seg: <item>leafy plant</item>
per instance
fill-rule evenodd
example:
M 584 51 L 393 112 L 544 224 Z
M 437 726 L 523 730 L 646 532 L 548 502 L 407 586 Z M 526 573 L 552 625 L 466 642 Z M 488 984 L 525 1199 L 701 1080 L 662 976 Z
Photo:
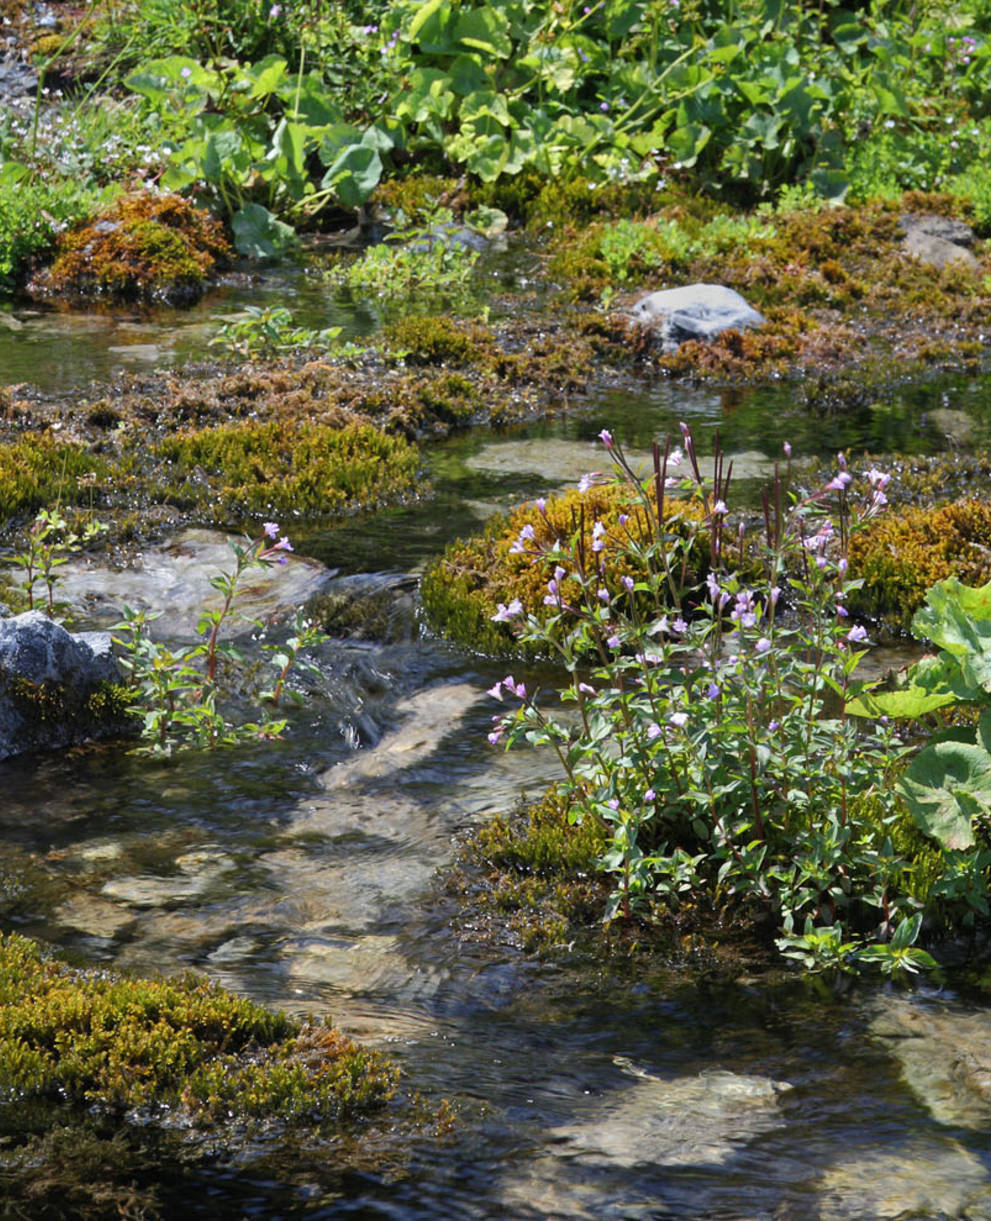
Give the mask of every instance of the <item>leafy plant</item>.
M 26 550 L 12 557 L 11 562 L 24 572 L 23 594 L 26 598 L 28 609 L 35 609 L 38 599 L 35 592 L 38 585 L 45 588 L 45 609 L 50 617 L 56 614 L 55 589 L 58 579 L 58 568 L 67 563 L 70 553 L 83 549 L 108 529 L 107 524 L 90 519 L 85 521 L 79 528 L 71 525 L 58 509 L 40 511 L 28 533 Z
M 917 637 L 932 641 L 940 651 L 915 663 L 891 691 L 867 691 L 850 707 L 853 714 L 915 719 L 938 712 L 945 717 L 958 711 L 970 713 L 977 723 L 955 724 L 935 735 L 914 758 L 898 786 L 917 826 L 952 852 L 975 848 L 978 827 L 987 821 L 991 803 L 991 582 L 975 590 L 950 577 L 927 591 L 926 603 L 916 614 L 911 625 Z
M 653 475 L 644 482 L 606 431 L 602 436 L 630 505 L 612 530 L 596 519 L 589 547 L 578 533 L 570 540 L 540 544 L 533 529 L 521 531 L 517 547 L 545 572 L 549 619 L 524 614 L 521 605 L 499 607 L 495 618 L 517 624 L 521 639 L 555 655 L 572 677 L 559 697 L 576 705 L 576 716 L 564 720 L 542 709 L 539 694 L 507 675 L 490 693 L 517 702 L 517 711 L 497 720 L 489 740 L 549 745 L 560 759 L 572 822 L 596 821 L 605 828 L 609 842 L 598 863 L 614 883 L 606 919 L 650 918 L 658 903 L 670 903 L 701 884 L 719 901 L 776 915 L 782 952 L 812 967 L 876 964 L 887 970 L 917 969 L 933 961 L 913 945 L 921 922 L 904 885 L 909 862 L 896 855 L 889 841 L 900 811 L 892 780 L 903 749 L 887 724 L 864 733 L 845 708 L 862 687 L 853 677 L 867 632 L 848 621 L 845 546 L 850 531 L 880 511 L 885 500 L 878 480 L 865 506 L 849 505 L 845 466 L 828 484 L 785 509 L 781 480 L 765 497 L 764 579 L 745 586 L 732 571 L 738 548 L 726 542 L 728 472 L 717 449 L 711 485 L 702 478 L 691 432 L 682 426 L 689 473 L 682 481 L 671 474 L 673 451 L 655 447 Z M 704 529 L 711 554 L 705 584 L 681 594 L 682 553 Z M 676 484 L 704 510 L 689 535 L 672 527 L 663 510 L 665 490 Z M 612 582 L 602 559 L 612 533 L 635 570 Z
M 242 317 L 222 324 L 210 341 L 210 345 L 217 347 L 232 355 L 243 357 L 267 357 L 303 350 L 327 350 L 341 333 L 341 327 L 330 327 L 319 330 L 294 326 L 291 312 L 284 307 L 249 307 L 245 308 Z
M 234 616 L 262 631 L 262 621 L 247 619 L 234 608 L 239 585 L 247 571 L 286 561 L 285 552 L 293 550 L 286 536 L 279 537 L 279 525 L 269 522 L 261 537 L 246 544 L 229 541 L 235 560 L 233 569 L 211 578 L 210 584 L 221 596 L 220 605 L 203 609 L 197 627 L 199 639 L 195 645 L 173 647 L 150 638 L 147 628 L 156 615 L 124 608 L 124 619 L 114 627 L 122 634 L 114 640 L 124 651 L 122 662 L 135 693 L 130 712 L 139 717 L 153 753 L 168 755 L 181 746 L 214 747 L 254 738 L 277 738 L 284 732 L 287 721 L 267 715 L 257 722 L 234 724 L 221 704 L 231 691 L 222 687 L 220 661 L 236 669 L 245 666 L 245 657 L 234 643 L 221 639 L 221 629 Z M 316 669 L 300 655 L 327 638 L 299 612 L 296 616 L 293 633 L 284 644 L 263 644 L 275 673 L 272 686 L 256 696 L 277 709 L 292 668 Z

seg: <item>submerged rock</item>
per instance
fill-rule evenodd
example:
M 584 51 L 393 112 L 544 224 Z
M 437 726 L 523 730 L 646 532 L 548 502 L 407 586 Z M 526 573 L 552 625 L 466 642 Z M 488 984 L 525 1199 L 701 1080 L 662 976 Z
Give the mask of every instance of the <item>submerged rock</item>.
M 114 694 L 114 686 L 121 680 L 108 632 L 71 633 L 40 611 L 34 610 L 0 620 L 0 759 L 25 752 L 48 750 L 72 745 L 91 738 L 119 734 L 128 725 L 120 697 Z
M 751 307 L 739 293 L 723 285 L 694 284 L 652 293 L 636 302 L 628 314 L 634 322 L 646 328 L 666 351 L 671 351 L 687 340 L 710 341 L 727 330 L 741 330 L 759 326 L 765 322 L 763 316 Z
M 971 1010 L 945 1003 L 927 1003 L 905 998 L 887 997 L 884 1007 L 872 1023 L 870 1029 L 872 1036 L 883 1044 L 900 1063 L 903 1079 L 936 1120 L 943 1124 L 983 1131 L 991 1124 L 991 1014 L 984 1010 Z

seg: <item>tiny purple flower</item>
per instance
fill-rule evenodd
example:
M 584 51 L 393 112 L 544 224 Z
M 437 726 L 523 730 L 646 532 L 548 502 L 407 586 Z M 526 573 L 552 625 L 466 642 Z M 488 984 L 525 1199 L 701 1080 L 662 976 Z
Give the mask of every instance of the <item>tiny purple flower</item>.
M 279 536 L 280 530 L 278 523 L 272 522 L 267 522 L 263 524 L 263 532 L 266 537 L 273 539 L 277 538 Z
M 715 682 L 709 684 L 707 691 L 708 698 L 713 699 L 717 698 L 720 695 L 721 689 Z
M 849 613 L 845 606 L 840 603 L 838 603 L 835 608 L 837 616 L 841 618 L 847 618 Z
M 618 799 L 613 798 L 608 801 L 607 805 L 609 809 L 615 812 L 619 810 L 619 803 Z
M 585 694 L 594 696 L 596 693 L 595 688 L 584 682 L 580 682 L 578 685 L 578 691 Z
M 676 727 L 680 728 L 684 727 L 688 720 L 688 714 L 684 712 L 674 712 L 669 719 L 671 724 Z
M 292 552 L 294 550 L 288 538 L 284 536 L 278 540 L 278 542 L 274 544 L 273 550 L 279 550 Z
M 546 499 L 541 497 L 536 499 L 535 506 L 542 515 L 546 516 Z
M 715 502 L 712 508 L 712 514 L 715 516 L 725 516 L 729 511 L 725 502 L 720 499 Z
M 619 636 L 614 634 L 608 638 L 606 642 L 609 648 L 615 650 L 620 648 L 621 642 Z
M 768 724 L 767 728 L 771 732 L 777 731 L 780 727 L 780 723 L 776 720 L 771 720 Z
M 867 641 L 868 635 L 866 628 L 859 624 L 853 626 L 848 633 L 846 639 L 852 643 L 863 643 Z
M 493 745 L 498 745 L 502 735 L 502 730 L 497 730 L 489 733 L 487 736 L 488 741 Z
M 688 628 L 687 622 L 679 616 L 670 624 L 671 631 L 678 634 L 684 633 Z
M 643 799 L 645 803 L 653 802 L 656 798 L 656 793 L 652 788 L 648 788 L 643 795 Z
M 792 454 L 792 447 L 789 441 L 785 441 L 783 444 L 783 452 L 787 458 L 791 458 Z
M 768 652 L 772 648 L 771 641 L 766 637 L 762 637 L 757 640 L 755 647 L 756 651 L 761 654 Z
M 626 514 L 619 514 L 618 521 L 619 525 L 625 527 L 630 517 Z
M 597 597 L 601 603 L 608 605 L 611 600 L 609 592 L 606 588 L 599 588 L 597 591 Z
M 626 574 L 622 579 L 622 584 L 629 593 L 633 593 L 635 589 L 635 582 L 632 576 Z
M 656 722 L 652 722 L 647 728 L 646 733 L 648 740 L 654 740 L 660 736 L 662 732 L 661 727 Z
M 608 112 L 610 108 L 608 102 L 604 101 L 600 103 L 600 109 L 603 113 Z
M 604 429 L 599 433 L 599 438 L 607 450 L 613 447 L 613 439 L 609 430 Z

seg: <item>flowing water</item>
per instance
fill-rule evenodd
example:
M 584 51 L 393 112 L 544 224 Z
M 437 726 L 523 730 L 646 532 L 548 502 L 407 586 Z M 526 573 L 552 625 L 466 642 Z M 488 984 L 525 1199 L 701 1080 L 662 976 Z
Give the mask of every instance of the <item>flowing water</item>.
M 195 970 L 268 1005 L 334 1019 L 345 1031 L 388 1050 L 430 1102 L 448 1098 L 457 1116 L 451 1137 L 415 1139 L 389 1173 L 337 1169 L 330 1153 L 212 1153 L 191 1170 L 147 1154 L 146 1174 L 158 1184 L 166 1216 L 425 1218 L 758 1218 L 991 1217 L 991 1109 L 983 1084 L 991 1058 L 991 1013 L 980 982 L 903 990 L 863 982 L 842 992 L 792 978 L 731 980 L 623 964 L 579 977 L 562 962 L 535 963 L 510 950 L 460 942 L 437 876 L 459 834 L 542 789 L 555 770 L 548 756 L 491 751 L 484 740 L 495 707 L 484 691 L 504 672 L 421 633 L 412 594 L 417 568 L 455 535 L 474 529 L 492 510 L 564 485 L 603 462 L 594 437 L 605 426 L 637 452 L 685 418 L 705 450 L 717 426 L 742 479 L 766 474 L 786 439 L 803 454 L 990 442 L 991 396 L 986 380 L 945 380 L 898 391 L 852 415 L 811 419 L 786 390 L 721 393 L 661 384 L 640 393 L 603 392 L 558 419 L 499 435 L 481 431 L 438 444 L 427 455 L 433 498 L 337 530 L 295 529 L 296 550 L 322 563 L 292 575 L 343 597 L 374 595 L 385 608 L 381 630 L 325 645 L 310 699 L 283 742 L 161 762 L 107 748 L 2 763 L 0 899 L 7 926 L 45 939 L 83 961 L 147 972 Z M 127 322 L 25 313 L 22 330 L 0 330 L 0 372 L 7 383 L 28 380 L 44 365 L 50 390 L 108 377 L 132 359 L 158 361 L 197 353 L 219 303 L 191 315 Z M 176 576 L 175 555 L 199 554 L 206 574 L 217 540 L 196 535 L 150 560 L 144 594 L 179 613 L 190 597 Z M 109 622 L 125 579 L 80 568 L 68 574 L 67 587 L 94 624 Z

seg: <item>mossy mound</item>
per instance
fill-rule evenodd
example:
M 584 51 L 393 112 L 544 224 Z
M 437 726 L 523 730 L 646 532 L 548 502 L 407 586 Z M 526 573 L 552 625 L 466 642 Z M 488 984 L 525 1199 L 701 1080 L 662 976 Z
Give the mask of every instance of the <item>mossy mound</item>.
M 246 422 L 181 433 L 160 443 L 157 453 L 170 464 L 166 493 L 182 505 L 193 495 L 195 504 L 208 499 L 226 509 L 250 513 L 277 512 L 303 512 L 334 517 L 416 496 L 419 453 L 407 442 L 370 425 L 352 425 L 340 428 L 294 420 L 272 420 L 264 422 Z
M 37 945 L 15 934 L 0 940 L 0 1088 L 12 1099 L 40 1098 L 107 1108 L 158 1107 L 180 1111 L 202 1125 L 234 1117 L 240 1120 L 274 1118 L 301 1123 L 344 1122 L 381 1108 L 395 1091 L 399 1073 L 383 1056 L 360 1048 L 329 1027 L 304 1026 L 210 984 L 192 979 L 151 981 L 119 978 L 104 972 L 80 972 L 44 956 Z
M 113 300 L 151 300 L 189 306 L 199 300 L 210 277 L 231 254 L 220 222 L 178 196 L 142 194 L 122 199 L 99 216 L 61 236 L 54 264 L 28 286 L 33 295 L 47 297 L 101 297 Z
M 491 354 L 495 346 L 495 338 L 491 331 L 479 324 L 460 322 L 441 316 L 414 317 L 397 320 L 384 328 L 383 337 L 392 354 L 399 356 L 409 365 L 433 365 L 444 364 L 465 365 L 477 362 L 485 351 Z
M 57 441 L 48 433 L 32 433 L 0 443 L 0 521 L 32 512 L 54 504 L 70 502 L 78 496 L 85 485 L 102 478 L 106 471 L 106 462 L 79 445 Z
M 858 612 L 879 617 L 895 629 L 906 629 L 930 586 L 951 576 L 970 586 L 981 586 L 991 579 L 991 499 L 970 499 L 934 507 L 912 507 L 887 513 L 850 539 L 850 573 L 865 582 L 852 605 Z
M 517 654 L 521 647 L 508 624 L 491 619 L 499 605 L 519 600 L 525 612 L 545 622 L 558 610 L 543 603 L 556 562 L 534 558 L 531 550 L 571 541 L 583 552 L 593 600 L 601 584 L 613 598 L 628 597 L 621 584 L 623 576 L 639 576 L 626 553 L 631 544 L 648 542 L 654 534 L 641 506 L 632 503 L 629 489 L 619 485 L 594 485 L 584 492 L 572 491 L 548 498 L 542 510 L 535 504 L 522 505 L 506 517 L 492 518 L 482 535 L 452 543 L 424 573 L 420 590 L 427 621 L 432 630 L 471 650 L 496 657 Z M 708 534 L 698 528 L 705 514 L 699 502 L 668 497 L 663 504 L 666 530 L 684 540 L 693 539 L 676 564 L 685 590 L 692 588 L 704 577 L 709 551 Z M 581 605 L 585 599 L 579 580 L 571 574 L 561 582 L 561 595 L 566 604 Z M 530 528 L 534 539 L 526 551 L 513 551 L 522 530 Z M 596 521 L 604 527 L 601 553 L 592 549 Z M 630 519 L 620 524 L 620 515 Z

